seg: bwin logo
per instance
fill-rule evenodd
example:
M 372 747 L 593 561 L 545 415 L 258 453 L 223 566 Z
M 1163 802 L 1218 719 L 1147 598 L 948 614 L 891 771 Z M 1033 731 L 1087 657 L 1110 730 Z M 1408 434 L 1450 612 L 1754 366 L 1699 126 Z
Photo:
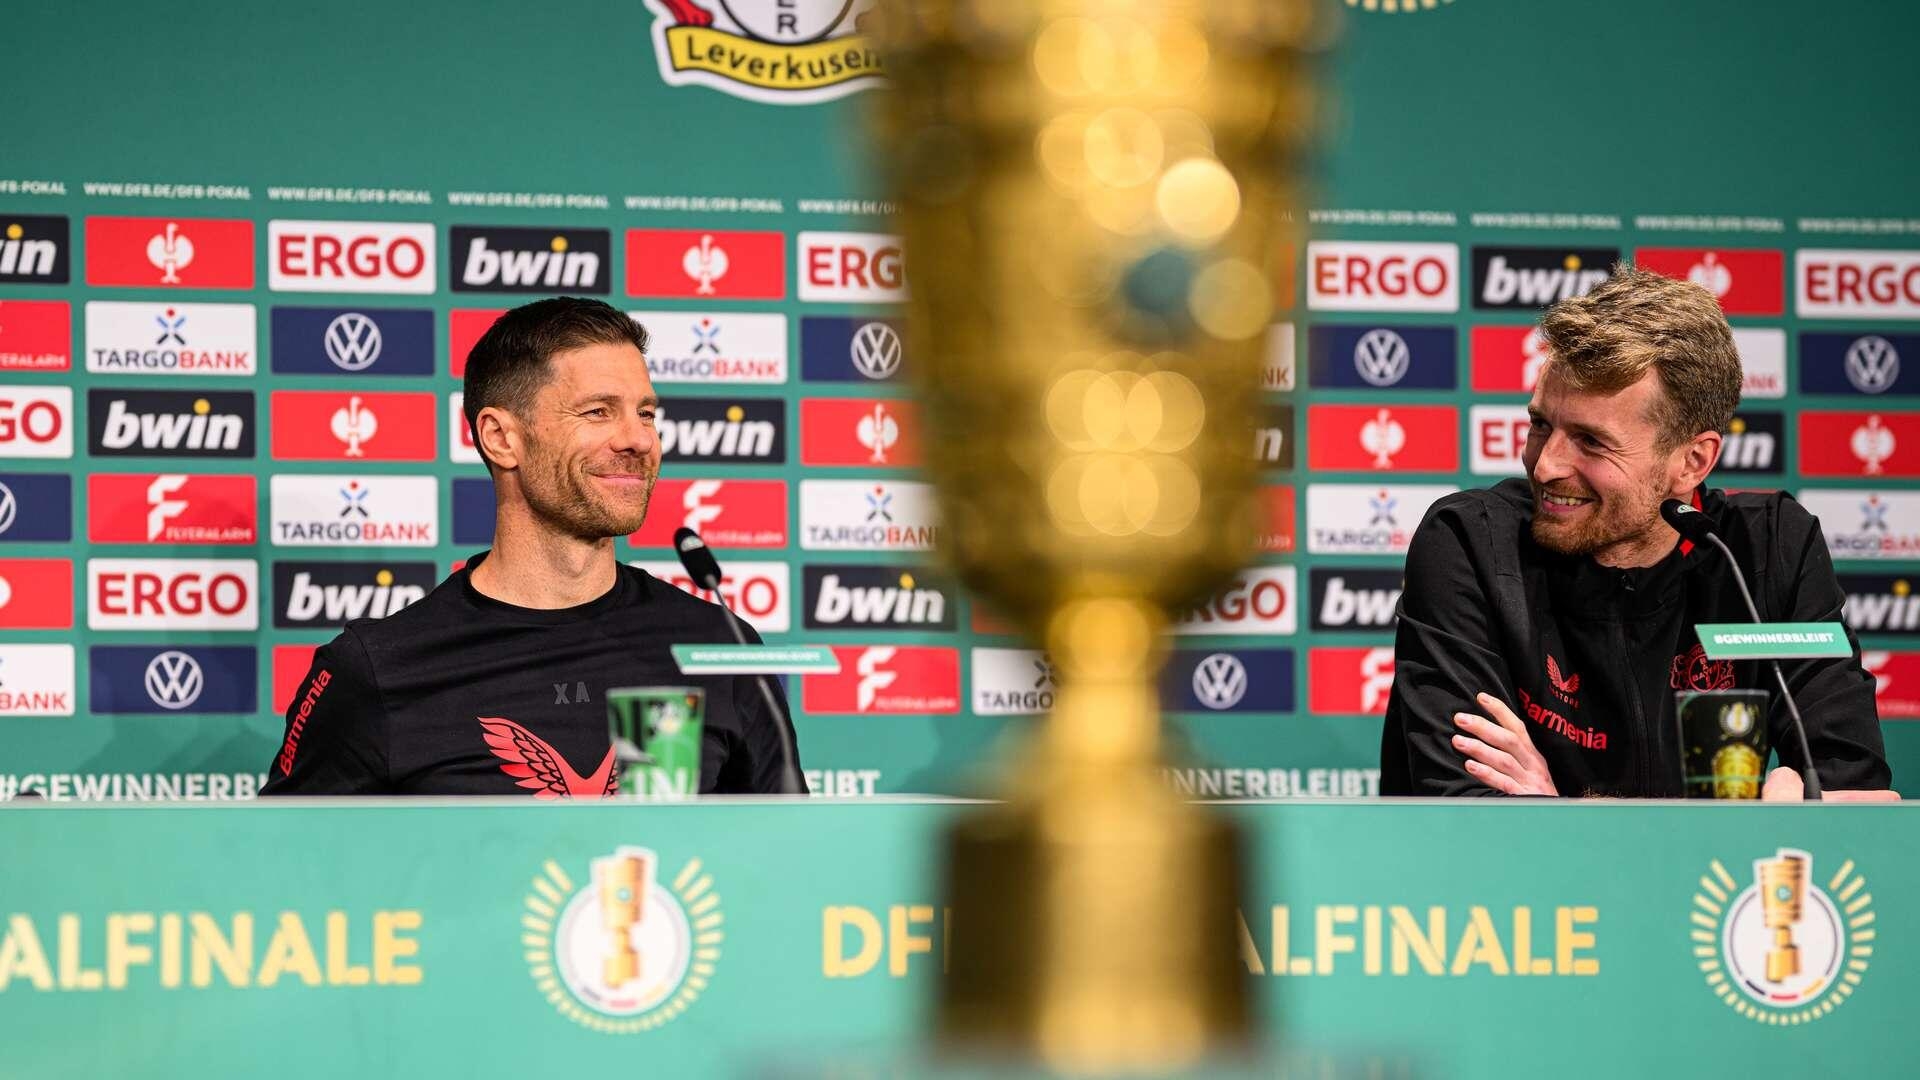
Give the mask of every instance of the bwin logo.
M 505 287 L 565 287 L 595 290 L 599 287 L 601 258 L 593 251 L 570 251 L 568 238 L 555 234 L 548 243 L 547 250 L 491 249 L 485 236 L 476 236 L 470 241 L 462 275 L 462 283 L 471 287 L 481 288 L 498 284 Z
M 1846 377 L 1855 389 L 1864 394 L 1879 394 L 1891 387 L 1899 375 L 1900 359 L 1897 351 L 1890 341 L 1877 335 L 1867 335 L 1857 339 L 1847 347 L 1844 359 Z
M 150 413 L 130 411 L 125 401 L 117 398 L 109 402 L 101 443 L 109 450 L 125 450 L 137 447 L 144 450 L 236 450 L 244 433 L 245 421 L 239 414 L 214 414 L 207 398 L 195 399 L 189 413 L 157 412 Z
M 1277 465 L 1285 462 L 1286 442 L 1286 432 L 1283 426 L 1276 425 L 1258 427 L 1255 431 L 1254 445 L 1255 459 L 1262 464 Z
M 324 618 L 329 624 L 343 624 L 347 621 L 364 618 L 383 618 L 423 598 L 427 590 L 417 585 L 395 585 L 395 576 L 390 570 L 382 569 L 377 572 L 373 584 L 339 585 L 317 585 L 307 571 L 296 574 L 290 588 L 287 609 L 287 619 L 308 622 Z
M 1325 627 L 1386 627 L 1394 623 L 1395 607 L 1402 591 L 1398 589 L 1357 589 L 1348 587 L 1345 578 L 1336 576 L 1329 579 L 1321 602 L 1320 621 Z
M 1192 677 L 1192 689 L 1197 699 L 1208 708 L 1216 710 L 1230 709 L 1243 699 L 1248 688 L 1248 675 L 1242 662 L 1235 656 L 1225 653 L 1216 653 L 1208 656 L 1197 666 Z
M 1404 339 L 1394 331 L 1382 328 L 1369 331 L 1361 337 L 1354 348 L 1353 359 L 1356 371 L 1366 382 L 1377 387 L 1390 387 L 1400 382 L 1408 372 L 1410 364 L 1410 351 Z
M 770 456 L 777 433 L 770 421 L 745 421 L 745 410 L 737 404 L 727 408 L 724 419 L 670 420 L 664 406 L 657 410 L 656 419 L 662 454 L 695 457 L 733 457 L 756 459 Z
M 179 710 L 189 707 L 200 697 L 204 687 L 204 674 L 199 664 L 191 655 L 179 651 L 169 650 L 154 657 L 145 668 L 144 681 L 146 691 L 153 703 L 170 710 Z
M 850 587 L 842 584 L 839 574 L 827 574 L 821 580 L 820 591 L 815 603 L 815 619 L 822 624 L 899 625 L 939 625 L 944 620 L 945 597 L 938 589 L 918 588 L 912 575 L 902 573 L 897 587 Z
M 1607 269 L 1583 269 L 1579 257 L 1569 254 L 1558 267 L 1532 268 L 1511 266 L 1503 255 L 1493 255 L 1483 287 L 1483 299 L 1486 304 L 1544 306 L 1558 300 L 1584 295 L 1610 276 Z
M 1847 593 L 1843 611 L 1848 625 L 1857 632 L 1910 633 L 1920 630 L 1920 593 L 1915 593 L 1907 579 L 1898 579 L 1887 591 L 1868 593 Z
M 1723 469 L 1759 472 L 1772 471 L 1778 442 L 1774 435 L 1766 431 L 1754 430 L 1740 417 L 1735 417 L 1730 424 L 1729 432 L 1723 443 L 1719 464 Z

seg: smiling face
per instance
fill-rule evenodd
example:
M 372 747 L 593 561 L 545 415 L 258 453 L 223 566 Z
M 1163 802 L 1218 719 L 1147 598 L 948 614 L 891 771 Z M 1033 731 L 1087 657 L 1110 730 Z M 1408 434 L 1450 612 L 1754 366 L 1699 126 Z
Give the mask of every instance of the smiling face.
M 1611 567 L 1649 565 L 1670 551 L 1676 535 L 1659 516 L 1659 505 L 1667 498 L 1686 498 L 1706 475 L 1718 453 L 1720 436 L 1710 431 L 1676 447 L 1663 447 L 1654 417 L 1666 391 L 1653 371 L 1611 395 L 1573 390 L 1549 362 L 1528 405 L 1531 423 L 1523 459 L 1534 495 L 1533 538 L 1541 546 L 1561 554 L 1588 555 Z
M 660 463 L 661 449 L 655 425 L 658 402 L 640 351 L 628 343 L 588 345 L 555 353 L 549 361 L 549 377 L 535 396 L 527 417 L 516 425 L 518 486 L 531 513 L 544 527 L 579 539 L 594 540 L 634 533 L 644 520 Z

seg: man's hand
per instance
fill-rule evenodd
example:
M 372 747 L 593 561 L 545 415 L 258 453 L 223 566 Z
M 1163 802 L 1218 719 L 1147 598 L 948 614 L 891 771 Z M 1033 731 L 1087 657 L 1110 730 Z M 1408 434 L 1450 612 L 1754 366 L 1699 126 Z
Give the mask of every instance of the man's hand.
M 1797 771 L 1786 767 L 1777 767 L 1767 776 L 1761 795 L 1762 801 L 1804 801 L 1804 780 Z M 1823 792 L 1823 800 L 1834 802 L 1898 802 L 1902 798 L 1896 790 L 1830 790 Z
M 1510 795 L 1538 795 L 1553 796 L 1558 794 L 1547 765 L 1533 745 L 1522 721 L 1501 701 L 1490 694 L 1479 693 L 1475 700 L 1493 719 L 1467 713 L 1455 713 L 1454 721 L 1464 734 L 1453 735 L 1452 744 L 1467 757 L 1465 767 L 1471 775 L 1494 789 Z

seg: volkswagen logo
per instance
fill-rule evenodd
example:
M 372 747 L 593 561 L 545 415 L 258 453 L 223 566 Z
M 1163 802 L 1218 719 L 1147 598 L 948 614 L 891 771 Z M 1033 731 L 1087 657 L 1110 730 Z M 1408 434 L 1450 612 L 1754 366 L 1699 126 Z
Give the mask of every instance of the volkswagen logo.
M 379 326 L 372 318 L 357 312 L 347 312 L 333 319 L 328 326 L 323 337 L 325 351 L 332 363 L 343 370 L 352 372 L 363 370 L 376 362 L 382 350 L 382 336 Z
M 147 666 L 144 677 L 145 689 L 155 704 L 170 710 L 184 709 L 196 702 L 204 688 L 204 674 L 198 662 L 191 655 L 175 650 L 169 650 L 154 657 Z
M 1410 351 L 1403 338 L 1394 331 L 1386 329 L 1374 329 L 1365 333 L 1354 348 L 1353 359 L 1357 373 L 1368 383 L 1377 387 L 1390 387 L 1400 382 L 1407 373 L 1410 362 Z
M 899 368 L 902 357 L 902 342 L 896 330 L 886 323 L 871 322 L 863 325 L 856 330 L 852 340 L 851 358 L 858 371 L 869 379 L 878 380 L 890 378 Z
M 1877 335 L 1868 335 L 1857 339 L 1847 348 L 1844 359 L 1846 376 L 1855 389 L 1864 394 L 1878 394 L 1888 389 L 1898 377 L 1900 366 L 1899 354 L 1890 341 Z
M 16 521 L 18 509 L 16 495 L 5 483 L 0 483 L 0 535 L 8 532 Z
M 1204 707 L 1216 710 L 1230 709 L 1239 703 L 1246 694 L 1248 679 L 1246 669 L 1238 657 L 1225 653 L 1216 653 L 1208 656 L 1197 666 L 1192 678 L 1192 688 L 1196 697 Z

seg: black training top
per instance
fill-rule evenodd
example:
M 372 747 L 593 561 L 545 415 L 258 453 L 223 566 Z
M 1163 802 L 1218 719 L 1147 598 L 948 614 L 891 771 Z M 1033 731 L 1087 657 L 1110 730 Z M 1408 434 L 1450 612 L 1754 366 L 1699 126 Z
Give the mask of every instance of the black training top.
M 1390 795 L 1494 795 L 1465 769 L 1463 754 L 1451 745 L 1454 712 L 1484 713 L 1473 701 L 1476 691 L 1499 696 L 1520 716 L 1562 795 L 1679 797 L 1683 794 L 1674 691 L 1690 689 L 1777 688 L 1761 661 L 1708 661 L 1693 627 L 1700 623 L 1745 623 L 1751 620 L 1719 549 L 1683 543 L 1653 567 L 1622 570 L 1545 550 L 1531 540 L 1532 494 L 1524 479 L 1448 496 L 1435 504 L 1416 532 L 1409 552 L 1395 644 L 1395 679 L 1383 733 L 1381 792 Z M 1786 494 L 1728 494 L 1703 490 L 1701 506 L 1740 563 L 1764 621 L 1839 621 L 1844 599 L 1817 521 Z M 1860 664 L 1858 643 L 1849 630 L 1850 657 L 1787 662 L 1781 665 L 1802 713 L 1819 778 L 1828 789 L 1890 787 L 1871 678 Z M 1787 713 L 1777 702 L 1769 711 L 1770 740 L 1784 765 L 1802 765 Z
M 469 575 L 484 553 L 417 602 L 383 619 L 355 620 L 319 651 L 288 711 L 286 735 L 262 795 L 532 795 L 538 798 L 600 797 L 613 791 L 615 769 L 604 699 L 606 689 L 633 686 L 698 686 L 706 691 L 700 789 L 701 793 L 779 793 L 781 769 L 777 724 L 752 676 L 688 676 L 680 673 L 668 650 L 672 644 L 731 642 L 722 611 L 633 567 L 620 565 L 613 589 L 585 605 L 552 611 L 520 608 L 486 597 L 472 587 Z

